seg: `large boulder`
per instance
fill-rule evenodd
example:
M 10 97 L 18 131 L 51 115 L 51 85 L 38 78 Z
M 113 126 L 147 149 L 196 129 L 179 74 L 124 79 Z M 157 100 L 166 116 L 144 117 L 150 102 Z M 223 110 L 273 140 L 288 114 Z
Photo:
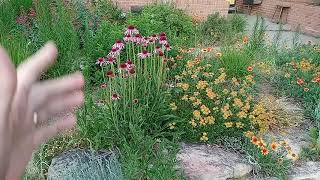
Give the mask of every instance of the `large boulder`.
M 238 154 L 224 149 L 218 146 L 201 145 L 191 144 L 183 144 L 180 151 L 177 155 L 177 158 L 180 163 L 179 167 L 184 173 L 187 179 L 202 180 L 216 180 L 235 179 L 233 178 L 242 179 L 247 178 L 252 170 L 252 166 L 245 163 L 241 160 L 241 156 Z
M 73 179 L 82 180 L 120 180 L 124 179 L 122 174 L 120 165 L 118 161 L 115 153 L 110 151 L 105 151 L 93 152 L 89 150 L 73 149 L 73 150 L 65 152 L 58 156 L 53 159 L 51 164 L 48 170 L 48 180 L 75 180 Z

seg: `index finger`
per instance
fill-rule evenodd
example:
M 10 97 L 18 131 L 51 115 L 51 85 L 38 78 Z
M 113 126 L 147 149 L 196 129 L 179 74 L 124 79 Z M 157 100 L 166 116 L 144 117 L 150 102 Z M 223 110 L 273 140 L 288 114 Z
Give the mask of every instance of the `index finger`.
M 37 81 L 42 73 L 47 71 L 48 68 L 54 63 L 57 56 L 57 49 L 54 43 L 50 42 L 46 44 L 42 48 L 33 55 L 30 57 L 22 64 L 18 67 L 17 74 L 18 83 L 19 85 L 23 85 L 24 87 L 29 89 L 30 86 L 36 81 Z

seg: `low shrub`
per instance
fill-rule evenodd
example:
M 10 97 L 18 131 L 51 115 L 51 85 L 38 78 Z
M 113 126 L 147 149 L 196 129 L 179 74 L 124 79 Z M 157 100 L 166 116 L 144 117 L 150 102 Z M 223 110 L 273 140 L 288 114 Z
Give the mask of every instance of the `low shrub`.
M 202 42 L 203 41 L 206 43 L 210 42 L 211 43 L 219 43 L 223 45 L 230 45 L 236 41 L 238 37 L 238 35 L 244 32 L 246 26 L 246 22 L 244 18 L 241 16 L 237 14 L 231 15 L 227 18 L 219 15 L 219 13 L 214 13 L 207 18 L 207 20 L 202 23 L 201 26 L 200 30 L 203 36 Z
M 195 45 L 195 41 L 196 37 L 195 38 L 196 29 L 191 17 L 189 16 L 182 10 L 177 9 L 172 6 L 164 4 L 155 4 L 149 5 L 144 7 L 141 13 L 132 13 L 128 15 L 128 23 L 136 26 L 140 29 L 142 34 L 153 34 L 159 32 L 166 32 L 169 39 L 173 48 L 170 54 L 175 55 L 178 53 L 178 47 L 192 46 Z
M 314 111 L 320 98 L 320 66 L 308 59 L 302 58 L 303 59 L 293 60 L 289 63 L 285 64 L 281 69 L 282 69 L 281 73 L 276 77 L 275 76 L 274 81 L 281 90 L 286 94 L 292 97 L 294 97 L 302 101 L 306 111 L 308 115 L 314 118 Z

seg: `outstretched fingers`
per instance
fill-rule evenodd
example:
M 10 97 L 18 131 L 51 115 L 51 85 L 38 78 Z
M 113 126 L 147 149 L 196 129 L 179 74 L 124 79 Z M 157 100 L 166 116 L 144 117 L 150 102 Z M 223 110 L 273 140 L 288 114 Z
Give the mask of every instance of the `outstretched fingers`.
M 34 85 L 30 93 L 29 99 L 33 100 L 30 103 L 30 105 L 33 109 L 33 111 L 37 111 L 40 107 L 40 109 L 47 104 L 50 103 L 49 101 L 55 100 L 56 97 L 60 97 L 70 93 L 78 91 L 82 89 L 84 85 L 84 79 L 82 74 L 78 72 L 73 74 L 65 76 L 62 77 L 57 79 L 44 81 L 45 82 L 39 82 Z
M 47 104 L 40 108 L 38 112 L 38 116 L 40 121 L 45 123 L 46 125 L 46 121 L 53 117 L 59 116 L 70 112 L 73 112 L 84 103 L 84 95 L 82 91 L 76 91 L 78 92 L 73 92 L 65 94 L 52 98 Z
M 29 89 L 33 84 L 34 82 L 38 80 L 43 72 L 46 72 L 49 67 L 54 63 L 57 56 L 57 49 L 54 43 L 50 42 L 43 47 L 33 55 L 30 57 L 23 63 L 18 67 L 17 73 L 17 77 L 19 84 L 19 86 L 21 85 L 22 87 L 17 87 L 20 88 L 24 88 L 25 90 L 29 90 Z
M 69 114 L 67 115 L 66 115 L 59 120 L 55 122 L 51 125 L 49 126 L 45 126 L 36 130 L 35 134 L 34 132 L 34 137 L 33 139 L 35 147 L 37 147 L 43 143 L 61 133 L 71 129 L 75 126 L 76 122 L 76 115 L 74 114 Z

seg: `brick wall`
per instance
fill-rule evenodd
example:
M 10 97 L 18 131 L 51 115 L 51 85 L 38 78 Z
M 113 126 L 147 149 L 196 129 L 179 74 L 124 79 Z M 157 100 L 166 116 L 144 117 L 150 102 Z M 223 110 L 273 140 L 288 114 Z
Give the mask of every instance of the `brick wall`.
M 290 6 L 289 11 L 284 12 L 284 16 L 288 13 L 287 19 L 287 23 L 291 25 L 293 29 L 300 25 L 300 28 L 304 33 L 316 36 L 320 36 L 320 6 L 316 6 L 312 4 L 313 0 L 289 0 L 285 1 L 277 0 L 263 0 L 261 5 L 254 5 L 252 10 L 252 14 L 259 14 L 268 18 L 272 18 L 274 12 L 277 4 L 284 4 Z M 242 10 L 246 12 L 246 7 L 243 7 L 243 0 L 237 0 L 236 5 Z
M 216 12 L 220 13 L 220 15 L 226 16 L 228 13 L 229 3 L 225 0 L 113 0 L 114 2 L 115 3 L 125 10 L 129 11 L 131 6 L 140 6 L 157 2 L 168 2 L 172 3 L 178 8 L 185 10 L 188 14 L 202 17 L 206 17 L 211 14 Z

